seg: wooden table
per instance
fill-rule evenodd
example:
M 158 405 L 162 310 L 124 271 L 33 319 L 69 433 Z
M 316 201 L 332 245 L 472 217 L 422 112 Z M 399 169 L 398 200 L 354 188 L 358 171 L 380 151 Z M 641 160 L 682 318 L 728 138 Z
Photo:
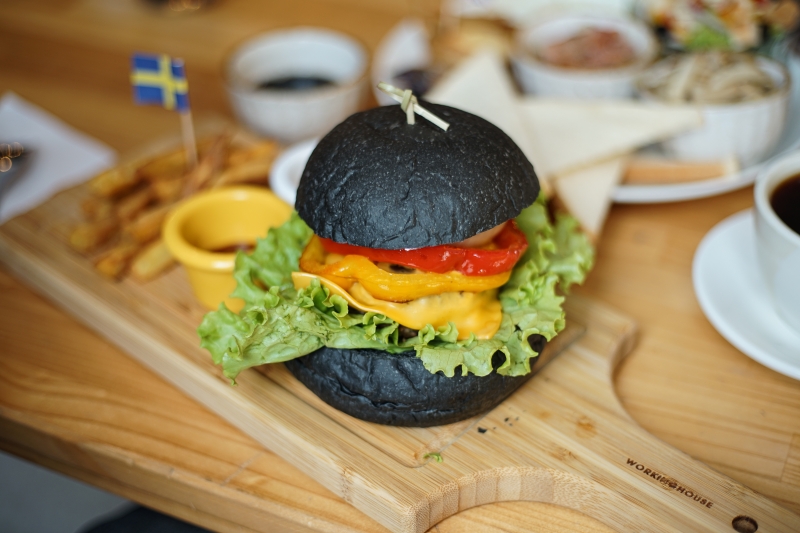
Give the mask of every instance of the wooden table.
M 0 448 L 186 520 L 220 531 L 322 531 L 377 532 L 384 528 L 129 358 L 125 354 L 0 269 Z M 617 375 L 617 390 L 625 407 L 642 426 L 663 440 L 800 514 L 800 383 L 762 367 L 733 348 L 707 322 L 694 297 L 690 276 L 693 253 L 704 234 L 721 219 L 752 205 L 750 188 L 712 198 L 674 204 L 614 206 L 598 248 L 597 266 L 579 293 L 610 304 L 639 321 L 640 341 Z M 135 148 L 154 136 L 176 131 L 178 119 L 163 110 L 131 106 L 127 74 L 129 54 L 135 50 L 166 52 L 186 58 L 195 112 L 229 114 L 220 73 L 225 56 L 236 43 L 264 29 L 300 24 L 322 25 L 343 30 L 360 38 L 370 50 L 398 19 L 412 12 L 431 14 L 436 2 L 398 2 L 367 0 L 308 0 L 293 2 L 219 0 L 206 10 L 189 16 L 167 16 L 134 0 L 37 0 L 23 3 L 0 0 L 0 92 L 14 91 L 122 152 Z M 470 509 L 440 522 L 434 531 L 609 531 L 603 524 L 571 510 L 534 502 L 511 502 Z

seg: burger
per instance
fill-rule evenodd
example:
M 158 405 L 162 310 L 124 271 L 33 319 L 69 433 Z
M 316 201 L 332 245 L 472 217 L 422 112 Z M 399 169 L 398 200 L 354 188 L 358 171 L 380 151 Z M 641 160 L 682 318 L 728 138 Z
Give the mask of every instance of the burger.
M 563 294 L 572 283 L 582 282 L 592 263 L 593 251 L 574 219 L 559 214 L 552 222 L 534 170 L 517 145 L 501 130 L 484 119 L 455 108 L 425 103 L 425 108 L 451 125 L 445 130 L 423 119 L 411 125 L 398 106 L 380 107 L 352 115 L 322 138 L 310 157 L 301 177 L 292 218 L 260 240 L 251 254 L 239 253 L 235 268 L 237 288 L 232 295 L 247 302 L 238 314 L 223 306 L 207 314 L 198 330 L 202 344 L 231 381 L 243 370 L 257 365 L 283 363 L 298 380 L 331 406 L 365 421 L 402 426 L 430 426 L 455 422 L 492 409 L 530 378 L 532 364 L 547 342 L 564 328 Z

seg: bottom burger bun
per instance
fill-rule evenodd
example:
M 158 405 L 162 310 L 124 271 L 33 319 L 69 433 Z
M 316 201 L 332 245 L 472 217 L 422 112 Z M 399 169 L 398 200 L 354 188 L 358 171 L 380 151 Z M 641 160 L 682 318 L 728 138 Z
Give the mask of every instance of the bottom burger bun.
M 494 373 L 481 377 L 473 375 L 447 377 L 440 373 L 431 374 L 413 352 L 393 354 L 377 350 L 349 350 L 324 347 L 306 356 L 284 363 L 288 370 L 301 382 L 325 402 L 348 415 L 371 422 L 397 426 L 424 427 L 454 423 L 487 412 L 499 404 L 532 377 L 537 368 L 527 375 L 514 377 Z M 537 335 L 529 338 L 534 350 L 540 354 L 546 343 L 544 337 Z

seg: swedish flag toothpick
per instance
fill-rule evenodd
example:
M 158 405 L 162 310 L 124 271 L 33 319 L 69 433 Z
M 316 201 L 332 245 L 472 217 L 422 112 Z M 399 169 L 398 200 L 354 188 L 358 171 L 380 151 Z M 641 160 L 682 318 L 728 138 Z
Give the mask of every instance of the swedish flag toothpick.
M 190 167 L 194 166 L 197 161 L 197 153 L 188 95 L 188 87 L 183 60 L 162 55 L 136 53 L 132 56 L 130 80 L 134 91 L 134 99 L 136 103 L 142 105 L 153 104 L 160 105 L 169 110 L 176 110 L 180 113 L 184 140 Z

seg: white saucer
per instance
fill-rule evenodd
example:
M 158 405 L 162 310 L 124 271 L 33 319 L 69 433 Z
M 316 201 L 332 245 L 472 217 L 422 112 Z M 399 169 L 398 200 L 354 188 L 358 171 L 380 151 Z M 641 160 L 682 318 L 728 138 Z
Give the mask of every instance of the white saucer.
M 752 210 L 746 210 L 730 217 L 719 223 L 706 235 L 696 250 L 693 262 L 693 284 L 698 301 L 705 314 L 717 331 L 739 350 L 760 363 L 778 372 L 796 379 L 800 379 L 800 334 L 786 325 L 773 307 L 756 261 L 754 219 Z
M 280 154 L 274 163 L 269 177 L 271 189 L 277 196 L 290 205 L 294 207 L 297 188 L 307 161 L 320 139 L 310 139 L 290 146 Z

